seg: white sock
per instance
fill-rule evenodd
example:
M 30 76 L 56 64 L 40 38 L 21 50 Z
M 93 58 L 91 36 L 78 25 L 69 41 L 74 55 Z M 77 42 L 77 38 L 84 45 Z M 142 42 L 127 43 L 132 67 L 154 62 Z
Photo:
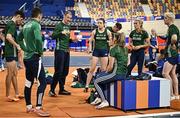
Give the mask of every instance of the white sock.
M 37 108 L 38 110 L 42 108 L 42 106 L 36 106 L 36 110 Z
M 32 105 L 27 105 L 26 107 L 27 109 L 31 109 L 32 107 Z

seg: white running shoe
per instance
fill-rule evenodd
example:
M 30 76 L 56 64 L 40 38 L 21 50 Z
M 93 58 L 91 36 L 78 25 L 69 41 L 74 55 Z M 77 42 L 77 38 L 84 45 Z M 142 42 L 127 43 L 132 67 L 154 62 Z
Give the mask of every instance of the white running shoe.
M 94 101 L 89 104 L 94 105 L 96 105 L 102 102 L 101 101 L 101 100 L 98 96 Z
M 109 104 L 107 100 L 104 101 L 99 105 L 94 108 L 98 109 L 101 109 L 109 106 Z

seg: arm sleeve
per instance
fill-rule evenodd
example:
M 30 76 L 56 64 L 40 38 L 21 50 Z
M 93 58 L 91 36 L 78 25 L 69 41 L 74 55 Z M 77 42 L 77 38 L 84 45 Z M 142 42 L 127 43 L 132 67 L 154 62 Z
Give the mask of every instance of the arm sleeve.
M 60 24 L 56 25 L 56 26 L 54 30 L 52 36 L 52 38 L 56 39 L 59 38 L 60 35 L 63 30 Z
M 176 36 L 177 34 L 177 31 L 171 28 L 170 28 L 169 32 L 170 36 L 170 39 L 173 37 L 171 36 L 175 34 Z M 177 37 L 178 37 L 179 36 L 177 36 Z
M 171 38 L 167 40 L 171 40 L 172 36 L 173 35 L 177 35 L 177 43 L 178 49 L 180 44 L 178 43 L 180 43 L 179 40 L 180 36 L 179 35 L 179 31 L 172 28 L 169 29 L 169 35 L 170 33 L 169 38 Z
M 23 36 L 23 31 L 21 31 L 18 36 L 17 39 L 18 43 L 20 41 L 23 41 L 24 35 Z
M 129 36 L 131 38 L 133 38 L 133 32 L 131 32 Z
M 34 27 L 34 34 L 36 42 L 36 46 L 37 46 L 36 50 L 38 53 L 38 54 L 42 55 L 43 51 L 43 43 L 42 38 L 40 25 L 39 24 L 35 24 Z
M 21 31 L 18 36 L 17 39 L 17 43 L 19 44 L 23 51 L 25 51 L 25 46 L 23 41 L 24 39 L 23 31 Z
M 110 54 L 111 57 L 115 57 L 116 55 L 116 51 L 114 46 L 112 49 L 111 47 Z
M 14 36 L 16 29 L 15 25 L 10 25 L 12 26 L 7 26 L 9 27 L 7 33 L 7 34 L 11 34 L 14 38 Z
M 149 38 L 149 36 L 147 32 L 145 30 L 145 38 Z

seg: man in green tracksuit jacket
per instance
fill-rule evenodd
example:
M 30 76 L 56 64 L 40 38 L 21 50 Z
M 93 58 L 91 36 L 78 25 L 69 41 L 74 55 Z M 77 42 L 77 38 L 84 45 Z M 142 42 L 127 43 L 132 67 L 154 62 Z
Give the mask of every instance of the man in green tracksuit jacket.
M 18 71 L 17 64 L 18 57 L 18 53 L 21 53 L 21 49 L 17 42 L 17 31 L 16 27 L 19 25 L 20 25 L 24 18 L 24 13 L 21 11 L 16 11 L 13 17 L 7 24 L 5 28 L 5 48 L 4 52 L 6 61 L 7 68 L 6 85 L 6 93 L 7 101 L 18 101 L 20 97 L 18 89 L 17 75 Z M 11 96 L 10 95 L 11 82 L 12 82 L 15 92 L 15 98 Z
M 44 68 L 41 61 L 41 57 L 43 53 L 43 43 L 41 33 L 41 28 L 40 23 L 39 23 L 42 18 L 42 13 L 40 9 L 38 8 L 34 8 L 32 11 L 32 18 L 29 22 L 25 24 L 22 31 L 19 36 L 19 41 L 24 52 L 24 63 L 26 70 L 26 71 L 25 90 L 24 90 L 26 105 L 28 114 L 29 112 L 33 112 L 35 113 L 39 116 L 49 116 L 51 115 L 47 112 L 43 111 L 42 106 L 42 101 L 44 93 L 46 87 L 46 83 L 45 74 Z M 36 108 L 33 108 L 31 102 L 31 92 L 32 86 L 34 82 L 34 78 L 36 78 L 39 80 L 39 84 L 37 92 L 37 99 Z
M 49 96 L 54 97 L 52 96 L 56 96 L 55 91 L 56 86 L 59 80 L 60 87 L 59 94 L 64 95 L 68 95 L 72 94 L 64 89 L 64 87 L 67 74 L 68 76 L 69 68 L 70 55 L 69 52 L 69 42 L 71 41 L 70 36 L 70 28 L 69 24 L 71 21 L 72 16 L 71 12 L 67 11 L 64 16 L 63 21 L 58 24 L 55 28 L 53 32 L 52 37 L 56 39 L 56 44 L 55 55 L 54 66 L 55 70 L 53 78 L 53 81 L 51 85 L 51 90 L 49 92 Z

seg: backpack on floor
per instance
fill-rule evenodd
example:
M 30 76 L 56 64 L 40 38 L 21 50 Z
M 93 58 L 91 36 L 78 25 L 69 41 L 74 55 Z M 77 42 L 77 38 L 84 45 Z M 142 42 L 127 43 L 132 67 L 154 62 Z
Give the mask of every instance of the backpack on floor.
M 76 88 L 84 88 L 86 84 L 87 77 L 88 71 L 89 73 L 89 68 L 84 68 L 86 69 L 81 68 L 77 68 L 76 70 L 72 72 L 73 77 L 73 81 L 71 85 L 71 87 Z M 94 88 L 93 82 L 93 78 L 90 83 L 89 88 Z
M 91 89 L 90 94 L 86 101 L 86 102 L 90 104 L 92 102 L 96 99 L 97 95 L 97 92 L 95 90 Z
M 88 71 L 89 73 L 89 68 L 81 69 L 83 68 L 78 68 L 77 70 L 78 76 L 78 80 L 80 83 L 85 85 L 86 84 L 87 76 Z

